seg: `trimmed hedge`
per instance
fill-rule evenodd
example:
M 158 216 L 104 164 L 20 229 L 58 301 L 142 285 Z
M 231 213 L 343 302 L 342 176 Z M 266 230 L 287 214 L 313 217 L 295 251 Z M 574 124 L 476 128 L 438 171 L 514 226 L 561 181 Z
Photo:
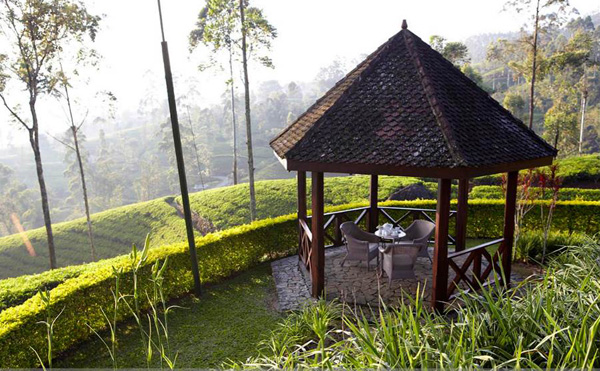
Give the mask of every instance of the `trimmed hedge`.
M 0 312 L 6 308 L 18 305 L 35 295 L 38 291 L 45 288 L 49 290 L 55 287 L 69 279 L 79 276 L 86 268 L 87 266 L 79 265 L 48 271 L 40 274 L 20 276 L 21 277 L 0 280 Z
M 86 271 L 76 278 L 69 279 L 51 290 L 51 312 L 56 316 L 64 307 L 64 311 L 56 323 L 54 335 L 54 355 L 64 351 L 91 335 L 88 325 L 95 329 L 103 329 L 106 325 L 100 308 L 112 313 L 112 295 L 110 289 L 115 284 L 112 267 L 124 269 L 124 275 L 121 281 L 122 293 L 132 293 L 131 265 L 128 256 L 122 256 L 85 266 Z M 296 252 L 297 246 L 297 229 L 294 215 L 260 221 L 196 239 L 197 243 L 202 282 L 213 282 L 244 270 L 263 261 Z M 7 309 L 0 313 L 0 353 L 1 367 L 34 367 L 39 366 L 31 347 L 37 350 L 44 360 L 46 349 L 45 329 L 37 322 L 45 320 L 45 312 L 40 296 L 36 295 L 20 305 Z M 169 298 L 177 297 L 188 292 L 193 286 L 187 247 L 184 243 L 150 249 L 147 262 L 138 272 L 141 293 L 150 288 L 151 265 L 156 261 L 169 257 L 169 265 L 165 274 L 164 287 L 165 295 Z M 121 320 L 130 316 L 123 304 L 117 318 Z

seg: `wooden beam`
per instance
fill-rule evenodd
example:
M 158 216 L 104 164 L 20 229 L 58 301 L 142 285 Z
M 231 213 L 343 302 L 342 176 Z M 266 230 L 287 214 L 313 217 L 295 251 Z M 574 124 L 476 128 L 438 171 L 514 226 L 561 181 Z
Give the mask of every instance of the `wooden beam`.
M 506 198 L 504 218 L 504 228 L 503 237 L 504 237 L 502 257 L 502 265 L 504 276 L 504 283 L 507 288 L 510 284 L 510 280 L 512 259 L 512 251 L 514 239 L 516 203 L 518 177 L 518 172 L 508 172 L 506 187 Z
M 457 211 L 455 221 L 455 239 L 456 251 L 460 251 L 464 250 L 466 245 L 467 223 L 468 202 L 469 182 L 469 178 L 463 178 L 459 180 L 458 190 L 458 194 Z
M 368 228 L 369 232 L 375 232 L 378 224 L 378 175 L 371 175 L 370 180 L 370 187 L 369 202 L 370 204 L 369 209 Z
M 292 159 L 286 159 L 285 166 L 288 171 L 302 171 L 358 174 L 369 174 L 400 176 L 428 177 L 435 178 L 446 178 L 450 179 L 471 178 L 485 175 L 501 173 L 545 166 L 552 164 L 554 158 L 551 156 L 540 158 L 484 167 L 472 167 L 438 168 L 398 166 L 371 164 L 345 163 L 332 163 L 310 162 L 297 161 Z
M 302 171 L 297 171 L 297 189 L 298 203 L 297 207 L 298 217 L 298 221 L 302 220 L 306 221 L 307 213 L 307 203 L 306 180 L 306 172 Z M 299 232 L 298 234 L 299 238 L 299 250 L 300 252 L 302 241 L 302 228 L 299 222 L 298 224 Z
M 322 172 L 312 172 L 312 234 L 311 270 L 312 296 L 316 298 L 322 296 L 324 289 L 324 227 L 324 178 Z
M 433 260 L 433 280 L 432 307 L 438 311 L 443 312 L 444 304 L 447 300 L 448 276 L 448 237 L 450 208 L 451 186 L 451 179 L 440 179 L 438 186 L 438 194 L 436 214 L 435 245 Z

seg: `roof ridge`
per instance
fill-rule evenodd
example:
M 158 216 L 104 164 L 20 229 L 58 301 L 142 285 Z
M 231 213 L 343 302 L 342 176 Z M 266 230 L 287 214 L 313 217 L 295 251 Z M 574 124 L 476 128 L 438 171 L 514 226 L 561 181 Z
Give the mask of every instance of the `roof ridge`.
M 443 112 L 442 106 L 438 103 L 434 87 L 429 78 L 422 63 L 417 50 L 416 50 L 413 37 L 416 36 L 407 30 L 403 30 L 404 39 L 409 53 L 414 62 L 418 72 L 421 77 L 421 82 L 424 92 L 445 140 L 449 151 L 456 164 L 461 165 L 466 165 L 466 162 L 459 148 L 452 146 L 452 142 L 456 143 L 451 127 Z
M 362 68 L 365 64 L 372 65 L 380 55 L 389 45 L 391 41 L 402 32 L 399 32 L 391 37 L 354 68 L 350 71 L 342 78 L 339 80 L 308 108 L 307 108 L 305 112 L 285 128 L 270 141 L 269 144 L 273 143 L 293 128 L 295 124 L 309 114 L 313 108 L 317 108 L 322 102 L 342 84 L 353 74 Z M 360 81 L 365 72 L 369 70 L 369 66 L 368 65 L 340 95 L 332 104 L 327 111 L 329 111 L 337 105 L 358 81 Z M 316 125 L 318 120 L 308 129 L 305 135 Z M 291 151 L 297 144 L 296 142 L 287 152 Z

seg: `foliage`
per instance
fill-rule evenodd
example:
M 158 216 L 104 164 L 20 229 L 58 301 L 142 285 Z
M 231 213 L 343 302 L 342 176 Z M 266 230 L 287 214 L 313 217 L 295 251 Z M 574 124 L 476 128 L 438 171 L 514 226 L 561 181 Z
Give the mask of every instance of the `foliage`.
M 180 307 L 169 315 L 169 345 L 178 351 L 177 366 L 181 368 L 217 368 L 226 359 L 241 361 L 257 354 L 257 345 L 269 331 L 276 329 L 281 321 L 281 315 L 270 307 L 274 288 L 274 284 L 268 263 L 250 269 L 222 282 L 205 286 L 201 298 L 188 296 L 171 303 Z M 57 368 L 111 368 L 112 362 L 107 352 L 102 351 L 103 345 L 99 338 L 93 337 L 59 357 L 54 363 Z M 121 324 L 116 335 L 118 342 L 117 352 L 120 368 L 139 368 L 146 365 L 145 350 L 139 339 L 139 334 L 131 328 L 131 320 Z M 151 364 L 151 368 L 160 368 L 159 362 L 155 359 Z M 110 333 L 99 333 L 105 337 L 110 337 Z
M 50 269 L 56 268 L 56 260 L 51 218 L 40 148 L 39 121 L 36 103 L 41 96 L 53 93 L 60 77 L 57 66 L 60 59 L 60 54 L 67 46 L 76 47 L 82 44 L 87 34 L 91 40 L 95 39 L 100 18 L 89 14 L 83 2 L 66 0 L 39 0 L 35 1 L 7 0 L 2 3 L 3 10 L 0 14 L 0 33 L 5 36 L 9 47 L 8 54 L 0 54 L 0 99 L 13 120 L 26 130 L 35 160 L 45 226 L 47 233 L 47 244 L 49 252 Z M 8 102 L 5 95 L 6 86 L 11 79 L 16 80 L 27 93 L 20 98 L 29 105 L 29 113 L 25 114 L 15 102 Z M 82 49 L 77 53 L 83 60 L 88 54 Z
M 577 201 L 600 201 L 600 189 L 591 189 L 569 188 L 561 188 L 558 198 L 559 201 L 568 201 L 572 200 Z M 469 197 L 472 199 L 504 199 L 504 194 L 501 186 L 491 186 L 483 185 L 481 186 L 474 186 L 469 193 Z M 547 193 L 542 195 L 538 187 L 532 187 L 532 192 L 540 194 L 540 199 L 550 200 L 551 194 Z
M 576 185 L 581 182 L 584 183 L 596 183 L 600 182 L 600 154 L 590 154 L 588 155 L 576 156 L 558 159 L 554 163 L 558 165 L 558 170 L 557 175 L 563 179 L 563 184 L 567 185 Z M 473 183 L 476 185 L 483 185 L 500 184 L 502 175 L 500 174 L 494 174 L 496 175 L 485 176 L 473 179 Z M 585 193 L 587 190 L 581 190 Z M 528 170 L 524 170 L 521 172 L 525 172 Z
M 79 276 L 87 267 L 78 265 L 45 272 L 33 275 L 24 275 L 19 277 L 0 280 L 0 312 L 6 308 L 16 306 L 21 304 L 28 299 L 32 297 L 38 292 L 45 289 L 50 290 L 69 279 Z
M 524 232 L 520 237 L 513 250 L 513 255 L 515 260 L 525 262 L 538 263 L 542 261 L 543 254 L 544 236 L 543 231 L 536 230 Z M 573 233 L 561 232 L 550 232 L 547 239 L 547 248 L 546 255 L 552 257 L 559 253 L 564 251 L 566 247 L 573 246 L 580 246 L 587 241 L 586 235 L 575 232 Z
M 429 42 L 432 48 L 441 54 L 445 58 L 454 64 L 458 66 L 462 66 L 470 62 L 469 52 L 467 46 L 461 42 L 448 42 L 444 37 L 437 35 L 431 35 Z
M 549 369 L 554 368 L 594 368 L 600 366 L 599 349 L 600 304 L 597 293 L 600 286 L 600 268 L 597 263 L 600 253 L 600 245 L 586 240 L 586 245 L 570 249 L 553 263 L 544 275 L 534 277 L 511 289 L 489 286 L 478 293 L 461 295 L 453 316 L 448 317 L 428 310 L 422 293 L 417 297 L 399 301 L 399 307 L 383 307 L 370 313 L 340 304 L 327 305 L 321 302 L 289 317 L 262 345 L 259 356 L 233 366 L 245 368 L 276 369 L 318 368 L 323 369 L 350 369 L 481 368 L 491 369 L 518 368 Z
M 136 270 L 137 293 L 145 293 L 152 289 L 152 267 L 156 262 L 169 258 L 169 269 L 164 272 L 164 298 L 178 297 L 192 289 L 193 281 L 189 266 L 189 256 L 186 245 L 181 243 L 154 248 L 147 251 L 147 256 L 139 267 L 132 265 L 129 256 L 122 256 L 89 265 L 85 271 L 76 278 L 68 280 L 51 290 L 52 300 L 48 308 L 44 307 L 39 296 L 35 296 L 18 306 L 6 309 L 0 313 L 0 356 L 4 367 L 33 367 L 36 363 L 28 346 L 38 349 L 45 348 L 46 337 L 41 336 L 37 323 L 45 318 L 47 310 L 56 313 L 64 309 L 60 318 L 56 323 L 54 333 L 54 347 L 56 355 L 90 336 L 89 328 L 99 330 L 107 326 L 103 312 L 113 307 L 114 299 L 110 290 L 114 280 L 114 269 L 121 270 L 121 292 L 133 293 L 133 270 Z M 273 219 L 269 219 L 198 238 L 197 244 L 202 283 L 214 282 L 256 265 L 264 261 L 292 253 L 297 247 L 297 230 L 294 216 L 286 216 Z M 121 305 L 118 319 L 123 320 L 131 315 L 128 308 L 134 306 L 131 296 L 126 298 L 129 305 Z M 148 309 L 150 303 L 139 301 L 140 311 Z

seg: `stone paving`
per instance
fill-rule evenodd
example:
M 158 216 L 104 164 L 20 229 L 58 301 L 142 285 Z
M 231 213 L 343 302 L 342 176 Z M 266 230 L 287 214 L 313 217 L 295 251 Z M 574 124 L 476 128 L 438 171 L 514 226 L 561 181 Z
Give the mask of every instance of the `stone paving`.
M 380 304 L 379 297 L 388 305 L 398 304 L 402 290 L 414 298 L 418 289 L 427 303 L 431 299 L 432 265 L 429 259 L 419 257 L 415 265 L 415 279 L 393 280 L 390 285 L 386 276 L 379 278 L 375 267 L 376 260 L 371 261 L 371 266 L 368 271 L 365 262 L 347 261 L 342 268 L 341 263 L 345 255 L 345 247 L 330 248 L 325 250 L 325 294 L 327 300 L 337 299 L 351 304 L 376 306 Z M 312 300 L 309 289 L 310 278 L 305 276 L 298 265 L 298 256 L 292 256 L 272 262 L 272 269 L 276 285 L 279 304 L 279 310 L 283 311 L 300 309 L 304 305 Z M 514 273 L 511 277 L 512 282 L 518 282 L 523 278 Z M 466 256 L 456 259 L 460 267 Z M 431 257 L 434 252 L 431 246 L 428 251 Z M 454 275 L 451 270 L 449 282 L 453 279 Z M 403 300 L 407 300 L 405 295 Z

